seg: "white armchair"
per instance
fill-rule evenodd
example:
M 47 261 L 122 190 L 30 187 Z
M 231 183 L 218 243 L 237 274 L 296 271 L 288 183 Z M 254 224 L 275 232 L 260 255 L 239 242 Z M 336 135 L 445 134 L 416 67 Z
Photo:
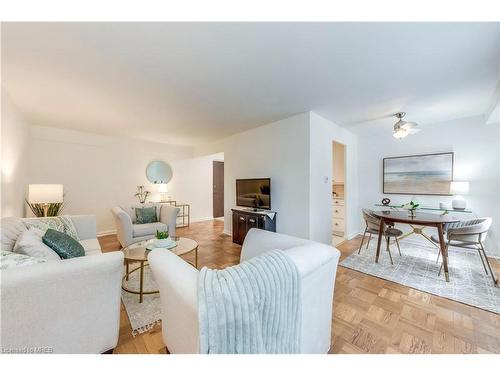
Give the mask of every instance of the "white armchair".
M 123 248 L 133 243 L 153 238 L 157 230 L 162 231 L 169 230 L 170 236 L 175 237 L 176 231 L 176 224 L 177 216 L 179 212 L 179 208 L 166 204 L 157 204 L 156 206 L 159 213 L 159 221 L 154 223 L 142 224 L 135 223 L 135 218 L 134 207 L 127 208 L 125 207 L 113 207 L 111 210 L 115 221 L 117 232 L 117 237 Z
M 331 246 L 280 234 L 251 228 L 245 239 L 240 258 L 241 262 L 271 250 L 278 249 L 284 250 L 297 266 L 301 279 L 301 307 L 302 311 L 301 344 L 301 353 L 327 353 L 330 348 L 334 284 L 340 252 Z M 170 353 L 199 353 L 198 309 L 197 292 L 199 271 L 171 252 L 162 250 L 153 250 L 149 255 L 149 262 L 160 291 L 163 340 Z

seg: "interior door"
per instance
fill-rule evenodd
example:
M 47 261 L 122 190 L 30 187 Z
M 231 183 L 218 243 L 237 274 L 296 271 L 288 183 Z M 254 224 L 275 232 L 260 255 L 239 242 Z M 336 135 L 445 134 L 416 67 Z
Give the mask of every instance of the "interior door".
M 224 161 L 213 161 L 213 218 L 224 217 Z

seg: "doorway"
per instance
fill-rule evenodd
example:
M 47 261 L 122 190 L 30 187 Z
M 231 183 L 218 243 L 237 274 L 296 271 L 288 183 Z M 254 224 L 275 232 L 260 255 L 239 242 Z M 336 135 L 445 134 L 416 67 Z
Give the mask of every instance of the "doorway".
M 343 144 L 333 141 L 332 144 L 332 194 L 333 198 L 332 215 L 332 245 L 335 246 L 340 244 L 345 240 L 346 226 L 346 215 L 345 184 L 346 179 L 345 174 L 346 146 Z
M 224 216 L 224 161 L 213 161 L 213 218 L 219 218 Z

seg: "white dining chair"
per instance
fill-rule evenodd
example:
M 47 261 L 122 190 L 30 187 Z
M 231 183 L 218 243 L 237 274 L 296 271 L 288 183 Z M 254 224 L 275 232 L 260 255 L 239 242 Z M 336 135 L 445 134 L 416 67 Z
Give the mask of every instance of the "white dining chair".
M 449 224 L 445 227 L 446 247 L 445 253 L 448 258 L 448 252 L 449 246 L 477 250 L 480 257 L 485 273 L 491 275 L 494 284 L 498 286 L 498 280 L 486 255 L 483 243 L 487 235 L 492 223 L 492 219 L 489 217 L 483 217 Z M 434 235 L 430 237 L 434 242 L 439 243 L 439 238 Z M 439 274 L 441 273 L 442 265 L 441 263 Z
M 380 223 L 380 218 L 379 218 L 372 214 L 372 211 L 367 209 L 362 209 L 363 218 L 365 221 L 366 226 L 363 235 L 358 251 L 358 254 L 360 254 L 366 235 L 369 234 L 368 240 L 366 245 L 366 249 L 367 249 L 371 240 L 372 234 L 378 235 L 379 231 Z M 384 225 L 384 230 L 383 234 L 385 238 L 386 244 L 386 249 L 389 253 L 391 264 L 393 263 L 392 255 L 390 251 L 390 238 L 394 238 L 398 249 L 399 255 L 402 256 L 398 238 L 403 235 L 402 231 L 394 227 L 394 223 L 387 223 L 387 225 Z

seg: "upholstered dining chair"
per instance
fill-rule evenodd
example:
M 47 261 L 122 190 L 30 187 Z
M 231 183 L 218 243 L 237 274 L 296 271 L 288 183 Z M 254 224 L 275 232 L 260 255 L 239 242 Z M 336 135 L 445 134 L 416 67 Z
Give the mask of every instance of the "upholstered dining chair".
M 495 285 L 498 285 L 498 280 L 486 255 L 483 243 L 492 224 L 492 219 L 489 217 L 483 217 L 449 224 L 444 228 L 446 240 L 446 249 L 445 253 L 448 258 L 448 252 L 449 246 L 477 250 L 486 274 L 490 274 Z M 430 237 L 434 242 L 439 243 L 439 238 L 434 235 Z M 442 264 L 438 273 L 441 274 Z
M 366 226 L 363 235 L 358 251 L 358 254 L 360 254 L 366 235 L 369 234 L 368 240 L 366 246 L 366 250 L 371 240 L 372 234 L 378 235 L 379 232 L 380 220 L 378 217 L 373 214 L 373 211 L 366 209 L 362 209 L 363 218 L 364 218 Z M 390 251 L 390 239 L 394 238 L 397 245 L 398 251 L 401 257 L 401 252 L 399 242 L 397 238 L 403 235 L 402 231 L 394 227 L 394 223 L 388 223 L 386 224 L 388 225 L 384 225 L 384 230 L 383 234 L 385 238 L 386 242 L 386 249 L 389 253 L 391 264 L 393 263 L 392 255 Z

